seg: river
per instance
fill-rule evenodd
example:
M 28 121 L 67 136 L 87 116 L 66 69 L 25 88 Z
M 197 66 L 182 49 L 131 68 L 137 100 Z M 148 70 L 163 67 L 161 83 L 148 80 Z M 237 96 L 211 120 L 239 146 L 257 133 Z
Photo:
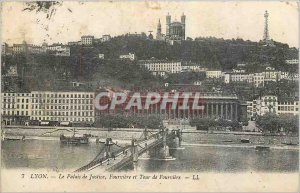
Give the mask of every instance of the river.
M 206 141 L 210 137 L 196 134 L 184 134 L 183 149 L 171 149 L 169 154 L 176 159 L 167 161 L 151 159 L 152 160 L 142 159 L 138 160 L 137 170 L 144 172 L 242 172 L 246 171 L 267 172 L 297 172 L 299 165 L 299 151 L 297 147 L 291 148 L 284 146 L 272 148 L 268 151 L 259 151 L 255 150 L 254 146 L 234 143 L 223 143 L 217 145 L 213 143 L 213 139 Z M 22 168 L 33 169 L 47 169 L 55 171 L 73 171 L 86 164 L 92 160 L 100 151 L 103 147 L 103 144 L 97 144 L 93 142 L 86 145 L 66 145 L 60 144 L 59 140 L 26 140 L 24 141 L 2 141 L 2 167 L 9 169 L 18 169 Z M 132 170 L 133 166 L 128 166 L 125 171 Z M 112 147 L 113 149 L 118 147 Z

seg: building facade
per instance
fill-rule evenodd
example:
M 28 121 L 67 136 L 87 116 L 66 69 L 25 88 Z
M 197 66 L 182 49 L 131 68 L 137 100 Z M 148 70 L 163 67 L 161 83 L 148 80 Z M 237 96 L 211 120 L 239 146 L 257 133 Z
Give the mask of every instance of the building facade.
M 59 121 L 80 122 L 94 122 L 94 92 L 54 92 L 34 91 L 31 92 L 32 113 L 31 120 L 44 120 Z
M 279 101 L 278 104 L 278 114 L 289 114 L 299 116 L 299 101 Z
M 290 60 L 286 60 L 284 61 L 288 64 L 299 64 L 299 60 L 297 59 L 288 59 Z
M 100 41 L 102 42 L 106 42 L 111 40 L 111 36 L 109 35 L 102 35 L 102 37 Z
M 140 60 L 139 63 L 140 66 L 143 66 L 148 70 L 152 72 L 166 72 L 163 74 L 172 73 L 180 73 L 182 70 L 182 66 L 180 61 L 172 61 L 154 60 Z
M 24 42 L 23 44 L 13 44 L 12 49 L 13 54 L 18 54 L 25 53 L 27 50 L 27 46 Z
M 299 101 L 278 101 L 277 97 L 269 95 L 270 96 L 264 96 L 259 99 L 251 101 L 247 101 L 247 115 L 248 119 L 255 118 L 253 117 L 265 115 L 267 113 L 273 113 L 278 115 L 283 114 L 287 114 L 299 116 Z
M 248 101 L 246 102 L 247 106 L 247 119 L 249 120 L 254 117 L 255 110 L 253 109 L 257 109 L 256 108 L 254 104 L 254 101 Z
M 277 114 L 278 108 L 278 98 L 276 96 L 270 95 L 266 95 L 268 96 L 264 96 L 259 99 L 256 100 L 256 114 L 260 116 L 265 115 L 267 113 L 272 113 Z
M 237 82 L 245 82 L 252 83 L 253 81 L 253 74 L 249 74 L 237 72 L 238 73 L 232 73 L 230 77 L 230 81 Z
M 182 68 L 182 72 L 190 71 L 195 72 L 204 72 L 208 70 L 208 68 L 202 67 L 198 65 L 182 65 L 181 68 Z
M 32 110 L 31 109 L 31 97 L 30 93 L 1 93 L 1 98 L 2 110 L 1 114 L 2 116 L 2 120 L 6 125 L 17 124 L 24 124 L 24 122 L 30 120 Z
M 66 121 L 75 123 L 76 122 L 94 123 L 94 112 L 94 98 L 95 96 L 93 92 L 59 92 L 37 91 L 33 91 L 30 93 L 2 93 L 2 117 L 6 125 L 15 122 L 21 123 L 21 122 L 26 120 L 53 121 L 57 121 L 61 122 Z
M 161 108 L 162 103 L 161 101 L 155 104 L 150 105 L 149 109 L 145 109 L 143 104 L 143 109 L 137 109 L 136 107 L 132 107 L 129 109 L 124 110 L 124 107 L 127 105 L 128 101 L 113 110 L 108 109 L 102 110 L 95 110 L 96 119 L 104 114 L 111 114 L 121 112 L 127 115 L 145 116 L 154 115 L 161 117 L 163 119 L 174 120 L 183 119 L 204 118 L 220 118 L 228 120 L 237 121 L 242 121 L 244 113 L 246 118 L 246 111 L 242 112 L 241 104 L 236 95 L 225 95 L 218 93 L 202 93 L 198 102 L 199 106 L 202 106 L 202 108 L 197 110 L 192 109 L 194 99 L 193 96 L 189 98 L 187 103 L 189 108 L 184 110 L 179 108 L 183 103 L 186 98 L 178 93 L 177 107 L 173 109 L 171 103 L 166 103 L 166 108 Z M 141 103 L 144 104 L 148 96 L 141 96 Z M 169 93 L 169 99 L 176 95 L 176 93 Z
M 94 40 L 94 36 L 82 36 L 81 39 L 81 44 L 84 45 L 93 45 Z
M 7 53 L 8 48 L 8 44 L 4 42 L 2 44 L 1 50 L 1 54 L 4 55 Z
M 60 44 L 54 44 L 46 47 L 47 52 L 50 52 L 48 53 L 53 54 L 57 56 L 69 56 L 71 55 L 70 48 L 71 47 Z
M 127 60 L 125 59 L 132 61 L 136 60 L 135 59 L 135 54 L 133 53 L 127 53 L 129 54 L 124 54 L 119 56 L 120 59 L 124 59 Z
M 206 72 L 206 78 L 221 78 L 222 76 L 222 71 L 220 70 L 209 70 L 207 71 Z

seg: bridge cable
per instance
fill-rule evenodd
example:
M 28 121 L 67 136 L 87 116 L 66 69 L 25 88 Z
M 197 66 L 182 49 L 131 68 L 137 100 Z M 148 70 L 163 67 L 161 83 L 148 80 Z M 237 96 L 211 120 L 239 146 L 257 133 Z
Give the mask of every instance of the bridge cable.
M 137 145 L 143 149 L 147 148 L 145 147 L 143 147 L 139 144 Z
M 112 141 L 113 144 L 121 148 L 125 148 L 125 146 L 121 146 L 116 143 Z
M 98 157 L 98 155 L 99 157 L 105 148 L 105 146 L 103 146 L 101 150 L 91 162 L 96 161 L 96 160 Z

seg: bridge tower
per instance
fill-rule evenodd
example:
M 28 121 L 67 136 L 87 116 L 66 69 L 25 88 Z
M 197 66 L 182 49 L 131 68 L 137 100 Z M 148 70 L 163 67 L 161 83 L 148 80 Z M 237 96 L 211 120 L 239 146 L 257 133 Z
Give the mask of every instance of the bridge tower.
M 109 148 L 113 145 L 112 140 L 112 138 L 106 138 L 105 145 L 105 154 L 104 154 L 107 159 L 110 159 L 108 158 L 112 157 L 111 152 L 111 148 Z
M 175 133 L 175 138 L 174 141 L 175 139 L 176 148 L 180 148 L 181 147 L 182 137 L 182 131 L 179 129 L 178 129 L 174 131 Z
M 134 163 L 138 161 L 138 146 L 136 142 L 138 141 L 136 139 L 132 139 L 131 144 L 131 155 Z
M 138 156 L 139 158 L 138 151 L 138 146 L 137 141 L 136 139 L 132 139 L 131 144 L 131 156 L 133 161 L 133 165 L 134 171 L 137 171 L 138 167 Z
M 145 140 L 148 139 L 148 131 L 146 127 L 143 132 L 144 138 Z
M 163 158 L 169 158 L 170 156 L 169 150 L 169 146 L 167 144 L 167 138 L 168 130 L 163 129 L 163 150 L 162 148 L 163 152 Z

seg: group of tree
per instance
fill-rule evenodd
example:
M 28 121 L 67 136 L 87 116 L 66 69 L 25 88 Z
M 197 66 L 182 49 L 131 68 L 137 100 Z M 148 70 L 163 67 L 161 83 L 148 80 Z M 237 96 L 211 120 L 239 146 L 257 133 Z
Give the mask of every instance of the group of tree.
M 294 115 L 287 114 L 283 114 L 277 115 L 273 113 L 266 113 L 265 115 L 259 116 L 258 117 L 256 121 L 256 125 L 265 133 L 277 133 L 283 131 L 289 134 L 298 134 L 299 132 L 299 117 Z
M 95 124 L 96 127 L 111 128 L 138 128 L 157 129 L 162 129 L 163 127 L 163 123 L 161 118 L 155 115 L 143 116 L 127 115 L 122 113 L 118 113 L 116 114 L 110 114 L 102 115 L 96 119 Z
M 183 73 L 170 74 L 165 80 L 165 82 L 168 82 L 170 84 L 192 84 L 196 81 L 203 81 L 206 77 L 206 76 L 205 72 L 181 72 Z
M 223 119 L 204 118 L 195 118 L 190 120 L 190 125 L 193 126 L 197 126 L 195 127 L 199 130 L 216 130 L 220 129 L 224 130 L 225 129 L 229 129 L 233 131 L 236 131 L 241 130 L 242 127 L 239 122 L 234 120 L 234 121 Z

